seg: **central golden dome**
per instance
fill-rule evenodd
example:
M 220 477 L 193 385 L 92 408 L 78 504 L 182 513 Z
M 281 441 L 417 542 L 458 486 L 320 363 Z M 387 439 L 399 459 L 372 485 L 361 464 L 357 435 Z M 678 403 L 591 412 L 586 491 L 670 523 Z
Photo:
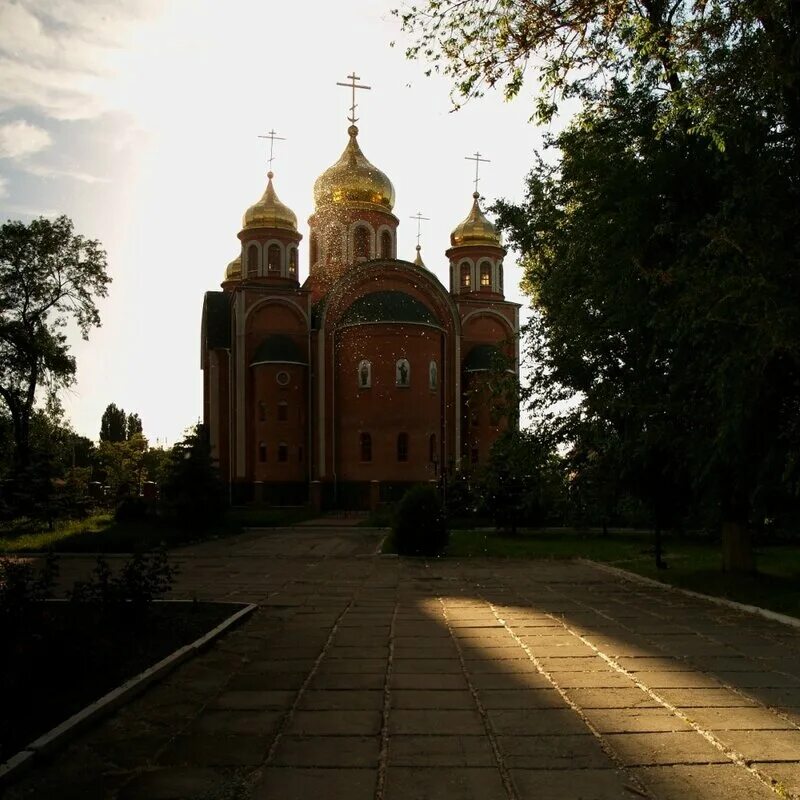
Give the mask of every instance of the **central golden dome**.
M 356 205 L 376 208 L 382 211 L 391 211 L 395 201 L 395 193 L 393 185 L 387 176 L 367 160 L 360 148 L 357 140 L 358 128 L 352 124 L 348 130 L 350 139 L 339 160 L 319 177 L 314 184 L 314 195 L 315 205 L 318 210 L 333 205 Z
M 451 242 L 453 246 L 485 244 L 496 246 L 502 246 L 502 237 L 493 224 L 488 220 L 480 209 L 479 200 L 480 196 L 476 191 L 473 195 L 473 204 L 469 214 L 451 233 Z
M 297 228 L 297 218 L 293 211 L 278 199 L 272 183 L 273 174 L 270 170 L 268 174 L 268 185 L 261 199 L 247 210 L 244 215 L 242 224 L 244 229 L 253 228 L 274 228 L 288 230 L 296 232 Z

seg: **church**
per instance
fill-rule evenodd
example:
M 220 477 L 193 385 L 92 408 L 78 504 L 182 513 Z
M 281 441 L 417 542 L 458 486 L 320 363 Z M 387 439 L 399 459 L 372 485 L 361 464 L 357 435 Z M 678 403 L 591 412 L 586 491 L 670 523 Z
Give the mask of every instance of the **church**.
M 447 287 L 424 265 L 419 244 L 411 262 L 398 255 L 394 188 L 389 178 L 366 158 L 360 145 L 354 101 L 342 156 L 319 176 L 313 186 L 314 210 L 308 221 L 307 276 L 301 276 L 301 235 L 295 213 L 279 200 L 270 170 L 264 195 L 243 214 L 239 253 L 226 268 L 220 289 L 205 294 L 202 317 L 203 418 L 212 453 L 235 503 L 310 504 L 317 508 L 370 508 L 398 498 L 408 486 L 480 467 L 507 421 L 493 412 L 491 394 L 484 385 L 493 370 L 518 371 L 519 304 L 504 300 L 503 261 L 506 254 L 499 232 L 483 213 L 476 190 L 464 219 L 454 226 L 444 257 L 450 269 Z

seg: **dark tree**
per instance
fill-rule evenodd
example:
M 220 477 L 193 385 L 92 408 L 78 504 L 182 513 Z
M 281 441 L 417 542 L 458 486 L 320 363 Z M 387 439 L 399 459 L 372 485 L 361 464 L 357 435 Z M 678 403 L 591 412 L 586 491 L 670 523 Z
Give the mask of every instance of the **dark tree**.
M 128 431 L 128 419 L 124 410 L 111 403 L 106 408 L 101 419 L 101 425 L 99 437 L 100 441 L 115 442 L 120 442 L 125 441 L 129 438 Z
M 75 359 L 70 353 L 65 331 L 68 324 L 74 324 L 86 339 L 91 328 L 99 326 L 100 319 L 95 299 L 106 296 L 110 279 L 106 273 L 106 255 L 98 242 L 73 234 L 73 224 L 65 215 L 53 220 L 39 218 L 28 224 L 9 221 L 0 228 L 0 396 L 11 417 L 13 427 L 15 472 L 21 472 L 30 464 L 30 422 L 37 399 L 43 391 L 54 393 L 73 382 L 76 368 Z
M 127 416 L 126 429 L 126 437 L 129 439 L 136 434 L 143 434 L 143 429 L 142 422 L 138 414 L 132 413 Z

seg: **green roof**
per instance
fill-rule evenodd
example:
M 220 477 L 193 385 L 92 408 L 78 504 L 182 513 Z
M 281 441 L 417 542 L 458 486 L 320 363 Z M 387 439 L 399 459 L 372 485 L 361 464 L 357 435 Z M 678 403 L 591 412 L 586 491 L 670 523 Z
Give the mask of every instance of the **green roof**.
M 294 340 L 287 336 L 279 334 L 274 334 L 265 338 L 257 348 L 251 362 L 251 366 L 260 363 L 294 363 L 307 364 L 307 359 Z
M 354 301 L 345 312 L 340 320 L 340 324 L 347 325 L 382 322 L 400 322 L 438 325 L 437 321 L 430 309 L 417 299 L 401 291 L 382 291 L 371 293 L 363 296 Z
M 508 367 L 506 358 L 495 345 L 475 345 L 469 352 L 463 364 L 465 371 L 469 372 L 502 370 Z
M 230 348 L 231 330 L 230 299 L 223 291 L 215 291 L 205 293 L 203 309 L 203 326 L 205 333 L 205 340 L 204 344 L 206 349 Z

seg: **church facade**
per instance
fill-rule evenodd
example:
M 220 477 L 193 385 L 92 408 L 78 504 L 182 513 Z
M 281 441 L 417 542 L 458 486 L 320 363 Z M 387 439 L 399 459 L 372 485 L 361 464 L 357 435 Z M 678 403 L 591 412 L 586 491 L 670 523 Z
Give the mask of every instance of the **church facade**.
M 312 503 L 318 507 L 366 508 L 397 497 L 410 484 L 438 479 L 444 473 L 472 469 L 484 462 L 505 421 L 493 413 L 491 396 L 481 385 L 499 364 L 504 371 L 518 370 L 519 305 L 505 300 L 503 290 L 504 249 L 500 235 L 481 210 L 476 191 L 467 217 L 454 228 L 445 257 L 449 265 L 449 286 L 444 286 L 422 261 L 419 244 L 413 262 L 398 258 L 394 187 L 388 177 L 368 161 L 361 150 L 356 126 L 352 123 L 342 157 L 314 182 L 314 211 L 309 220 L 308 275 L 301 281 L 299 234 L 296 215 L 277 198 L 271 170 L 263 197 L 245 212 L 239 238 L 240 252 L 227 268 L 219 291 L 205 293 L 202 318 L 203 416 L 213 455 L 235 502 Z

